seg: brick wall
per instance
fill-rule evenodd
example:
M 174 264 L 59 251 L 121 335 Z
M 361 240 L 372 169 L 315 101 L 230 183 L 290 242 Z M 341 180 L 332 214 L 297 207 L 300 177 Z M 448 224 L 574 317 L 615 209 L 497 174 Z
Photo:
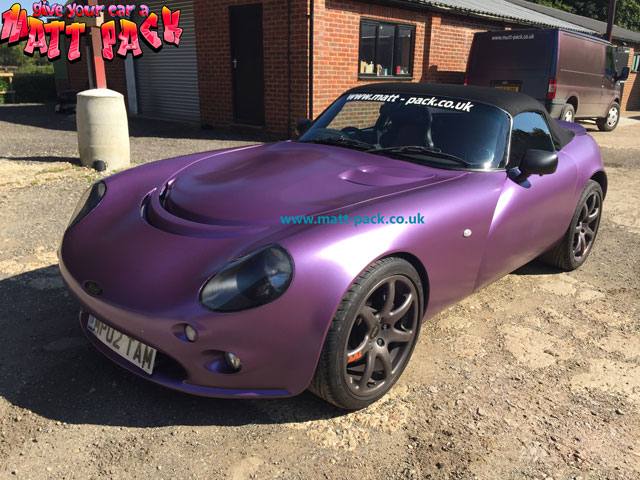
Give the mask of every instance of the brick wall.
M 631 72 L 624 86 L 624 89 L 621 101 L 621 106 L 623 111 L 628 110 L 636 110 L 640 109 L 640 78 L 638 73 Z M 631 69 L 634 53 L 640 51 L 640 46 L 636 45 L 635 48 L 630 48 L 628 67 Z
M 338 96 L 346 90 L 355 86 L 381 81 L 377 79 L 359 80 L 358 75 L 360 18 L 364 18 L 394 21 L 415 25 L 415 45 L 413 63 L 413 79 L 417 81 L 422 77 L 423 59 L 425 48 L 425 28 L 429 25 L 430 16 L 425 13 L 349 0 L 316 0 L 315 5 L 313 103 L 313 115 L 317 116 Z
M 256 0 L 224 0 L 215 2 L 208 0 L 194 0 L 198 67 L 200 91 L 201 117 L 202 122 L 216 126 L 226 126 L 233 123 L 232 84 L 229 25 L 229 6 L 256 3 Z M 262 4 L 263 12 L 264 77 L 265 87 L 265 126 L 267 132 L 283 135 L 287 133 L 288 103 L 289 88 L 288 81 L 287 36 L 287 2 L 280 0 L 264 0 Z M 308 56 L 307 1 L 291 0 L 292 7 L 291 28 L 291 78 L 292 128 L 297 118 L 307 118 L 308 80 Z
M 440 14 L 434 13 L 431 20 L 431 27 L 427 37 L 428 50 L 426 56 L 421 81 L 431 83 L 454 83 L 459 84 L 463 83 L 468 57 L 473 39 L 475 33 L 490 30 L 502 30 L 510 28 L 504 23 L 477 20 L 467 17 Z
M 116 56 L 111 62 L 104 60 L 107 83 L 107 88 L 118 92 L 124 95 L 125 99 L 125 105 L 128 109 L 127 91 L 124 61 L 125 60 Z
M 361 129 L 370 127 L 375 124 L 380 116 L 380 108 L 383 102 L 359 101 L 353 101 L 345 104 L 344 108 L 340 112 L 327 127 L 334 129 L 340 129 L 351 126 Z
M 69 88 L 74 89 L 86 89 L 89 83 L 88 77 L 87 56 L 84 37 L 81 41 L 81 58 L 76 62 L 68 64 L 68 76 Z
M 360 18 L 378 19 L 415 25 L 416 29 L 413 62 L 413 78 L 409 81 L 441 83 L 462 83 L 474 32 L 490 30 L 501 30 L 511 27 L 503 23 L 479 20 L 434 12 L 418 11 L 370 4 L 352 0 L 316 0 L 314 51 L 314 115 L 318 115 L 339 95 L 346 90 L 355 86 L 385 80 L 381 79 L 358 79 Z

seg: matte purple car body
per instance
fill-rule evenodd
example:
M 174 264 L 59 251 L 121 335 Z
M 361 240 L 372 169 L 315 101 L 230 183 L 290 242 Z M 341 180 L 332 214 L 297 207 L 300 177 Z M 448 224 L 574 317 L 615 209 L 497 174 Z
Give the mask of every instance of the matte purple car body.
M 89 333 L 91 342 L 111 359 L 140 376 L 175 389 L 209 396 L 289 396 L 305 391 L 313 376 L 326 332 L 345 292 L 362 270 L 379 258 L 397 254 L 409 260 L 423 277 L 426 303 L 425 319 L 538 256 L 562 238 L 587 180 L 604 172 L 599 149 L 581 126 L 566 124 L 577 136 L 558 153 L 560 163 L 555 174 L 531 177 L 528 189 L 509 180 L 507 171 L 480 172 L 438 169 L 372 154 L 332 146 L 284 142 L 186 156 L 146 165 L 106 178 L 107 193 L 95 210 L 66 232 L 59 254 L 61 272 L 70 292 L 82 306 L 81 325 L 86 332 L 88 314 L 157 349 L 161 358 L 151 376 L 112 352 Z M 231 261 L 272 242 L 282 245 L 295 261 L 294 280 L 281 298 L 257 308 L 231 313 L 215 313 L 200 306 L 197 296 L 208 279 Z M 424 225 L 282 225 L 279 215 L 377 215 L 424 215 Z M 233 375 L 219 371 L 220 352 L 232 351 L 242 359 L 243 368 Z M 185 342 L 178 334 L 188 322 L 200 333 L 197 342 Z M 98 298 L 89 295 L 82 286 L 87 279 L 100 283 L 104 293 Z M 160 203 L 161 190 L 168 181 L 171 185 L 171 214 Z

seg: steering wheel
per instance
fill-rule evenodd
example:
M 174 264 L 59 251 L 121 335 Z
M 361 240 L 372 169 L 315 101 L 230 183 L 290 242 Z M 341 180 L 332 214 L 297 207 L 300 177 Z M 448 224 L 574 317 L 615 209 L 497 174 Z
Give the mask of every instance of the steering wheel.
M 361 141 L 365 141 L 366 140 L 364 132 L 360 129 L 356 127 L 350 126 L 344 127 L 346 128 L 341 129 L 341 132 L 347 134 L 350 138 Z

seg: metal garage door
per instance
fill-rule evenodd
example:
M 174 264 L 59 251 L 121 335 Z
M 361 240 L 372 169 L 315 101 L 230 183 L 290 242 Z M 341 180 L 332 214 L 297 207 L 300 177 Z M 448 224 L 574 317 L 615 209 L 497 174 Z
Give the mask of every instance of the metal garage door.
M 172 44 L 164 44 L 161 50 L 157 53 L 150 49 L 143 40 L 139 40 L 143 50 L 143 55 L 135 60 L 136 84 L 139 111 L 142 115 L 168 119 L 200 121 L 198 80 L 193 0 L 163 1 L 152 0 L 144 3 L 159 16 L 158 33 L 163 40 L 163 34 L 161 8 L 164 4 L 174 12 L 180 9 L 180 20 L 179 25 L 183 30 L 178 48 Z

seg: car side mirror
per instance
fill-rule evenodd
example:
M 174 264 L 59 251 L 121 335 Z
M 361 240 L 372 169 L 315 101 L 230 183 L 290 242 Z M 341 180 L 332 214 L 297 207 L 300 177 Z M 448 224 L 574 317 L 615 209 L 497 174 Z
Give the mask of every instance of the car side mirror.
M 619 76 L 614 77 L 615 82 L 622 81 L 624 81 L 628 79 L 630 71 L 628 66 L 626 66 L 622 68 L 622 69 Z
M 309 128 L 310 124 L 311 126 L 312 120 L 307 118 L 305 119 L 301 119 L 297 120 L 296 125 L 296 134 L 301 135 Z
M 523 181 L 531 175 L 545 175 L 554 173 L 556 171 L 558 164 L 558 153 L 534 149 L 528 149 L 525 153 L 519 165 L 520 175 L 514 180 L 519 183 L 519 182 Z

